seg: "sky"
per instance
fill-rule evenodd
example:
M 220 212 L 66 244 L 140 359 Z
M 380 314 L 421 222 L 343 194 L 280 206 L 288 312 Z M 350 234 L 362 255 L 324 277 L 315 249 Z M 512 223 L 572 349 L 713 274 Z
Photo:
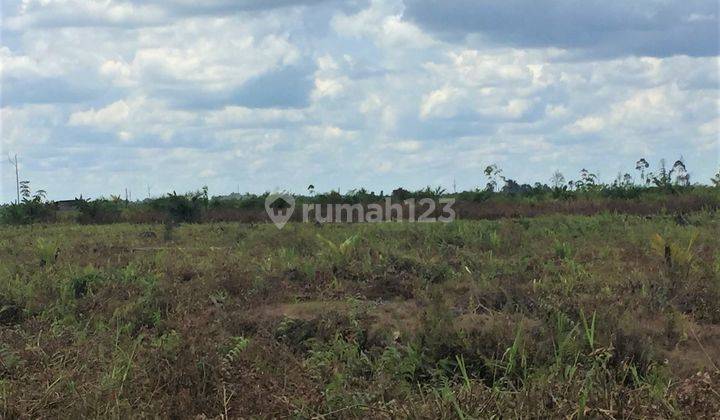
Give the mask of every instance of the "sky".
M 428 185 L 462 190 L 485 186 L 484 167 L 496 163 L 507 177 L 523 182 L 547 182 L 556 169 L 572 180 L 585 167 L 608 183 L 620 172 L 635 173 L 635 161 L 644 156 L 656 169 L 660 159 L 684 159 L 693 181 L 708 183 L 720 163 L 720 82 L 718 2 L 714 0 L 466 0 L 444 1 L 422 0 L 215 0 L 97 1 L 75 0 L 2 0 L 1 78 L 1 203 L 15 199 L 15 173 L 6 156 L 18 154 L 21 177 L 53 199 L 123 195 L 126 188 L 138 199 L 173 191 L 184 192 L 208 186 L 211 195 L 282 190 L 304 192 L 310 183 L 317 191 L 367 189 L 386 192 L 401 186 L 414 190 Z

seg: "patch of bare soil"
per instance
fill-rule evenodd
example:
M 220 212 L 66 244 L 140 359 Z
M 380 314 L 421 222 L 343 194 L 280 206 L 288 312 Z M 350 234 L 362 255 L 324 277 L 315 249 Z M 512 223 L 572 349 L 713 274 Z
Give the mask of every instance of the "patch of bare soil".
M 689 325 L 688 330 L 687 337 L 675 346 L 675 348 L 666 352 L 666 358 L 670 367 L 677 376 L 682 377 L 688 377 L 697 372 L 704 371 L 714 371 L 720 369 L 720 326 L 716 325 Z

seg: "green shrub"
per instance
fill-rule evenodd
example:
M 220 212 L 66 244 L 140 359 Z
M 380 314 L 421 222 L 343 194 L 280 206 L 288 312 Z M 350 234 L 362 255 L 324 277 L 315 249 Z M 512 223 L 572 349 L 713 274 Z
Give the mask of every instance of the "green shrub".
M 124 206 L 119 200 L 109 200 L 101 198 L 91 201 L 81 197 L 75 200 L 79 213 L 78 218 L 78 222 L 84 224 L 99 224 L 112 223 L 120 221 L 121 212 Z
M 151 201 L 150 208 L 164 212 L 169 220 L 176 222 L 200 222 L 203 210 L 208 206 L 207 190 L 181 195 L 174 192 L 163 197 Z
M 55 220 L 55 208 L 51 203 L 40 200 L 33 199 L 28 201 L 24 201 L 19 204 L 11 204 L 0 207 L 0 223 L 7 224 L 27 224 L 43 222 L 49 222 Z

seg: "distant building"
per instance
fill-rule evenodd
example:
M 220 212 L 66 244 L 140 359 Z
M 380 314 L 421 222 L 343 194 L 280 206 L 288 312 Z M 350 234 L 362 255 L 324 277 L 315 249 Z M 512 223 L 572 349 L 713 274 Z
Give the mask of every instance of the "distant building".
M 57 211 L 61 212 L 65 212 L 74 211 L 78 209 L 77 206 L 77 200 L 59 200 L 54 202 L 56 207 Z

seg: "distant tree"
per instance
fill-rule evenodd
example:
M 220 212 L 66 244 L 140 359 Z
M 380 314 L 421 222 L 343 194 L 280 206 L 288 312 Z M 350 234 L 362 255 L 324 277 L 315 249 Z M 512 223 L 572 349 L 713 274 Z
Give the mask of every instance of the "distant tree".
M 17 224 L 31 223 L 39 221 L 46 221 L 52 219 L 54 212 L 54 204 L 47 201 L 45 190 L 40 189 L 33 192 L 29 181 L 24 181 L 18 181 L 18 192 L 20 197 L 20 201 L 9 205 L 4 211 L 0 212 L 0 219 L 8 223 Z
M 623 174 L 619 172 L 616 177 L 615 181 L 614 181 L 612 186 L 614 187 L 621 188 L 626 188 L 630 187 L 633 183 L 633 179 L 631 175 L 628 173 Z
M 19 184 L 20 196 L 23 202 L 29 200 L 31 196 L 31 192 L 30 188 L 29 181 L 25 180 L 24 181 L 20 181 Z
M 671 173 L 667 170 L 666 165 L 665 159 L 660 159 L 660 165 L 657 175 L 650 173 L 649 172 L 648 176 L 651 180 L 657 187 L 664 188 L 670 188 L 672 179 Z
M 582 191 L 586 191 L 595 190 L 598 186 L 597 182 L 598 178 L 596 174 L 590 172 L 584 168 L 580 172 L 580 179 L 575 182 L 576 189 Z
M 446 190 L 440 186 L 433 188 L 432 187 L 428 185 L 424 190 L 420 190 L 419 193 L 420 196 L 425 197 L 435 198 L 439 198 L 445 194 Z
M 10 158 L 8 154 L 8 159 L 10 163 L 14 166 L 15 171 L 16 183 L 16 187 L 17 199 L 16 204 L 20 204 L 20 188 L 19 173 L 19 169 L 17 157 L 17 154 L 15 154 L 14 158 Z
M 365 188 L 360 188 L 356 193 L 357 202 L 364 203 L 375 201 L 378 198 L 374 192 L 366 190 Z
M 503 193 L 514 194 L 519 193 L 520 191 L 520 185 L 514 180 L 510 179 L 506 179 L 504 185 L 501 190 Z
M 550 179 L 551 184 L 553 188 L 557 189 L 562 188 L 565 184 L 566 181 L 564 175 L 558 170 L 556 170 Z
M 501 190 L 503 193 L 513 195 L 527 193 L 531 191 L 532 187 L 526 184 L 520 185 L 515 180 L 509 179 L 505 179 L 505 184 Z
M 675 174 L 675 184 L 683 186 L 690 186 L 690 175 L 687 170 L 682 158 L 675 162 L 671 171 Z
M 649 167 L 649 164 L 643 157 L 636 162 L 636 170 L 640 171 L 640 177 L 642 181 L 646 184 L 650 182 L 650 179 L 646 179 L 645 172 Z
M 689 186 L 690 184 L 690 175 L 681 157 L 668 171 L 665 159 L 661 159 L 660 163 L 660 167 L 657 175 L 649 174 L 647 175 L 657 187 L 672 190 L 672 185 Z
M 495 191 L 498 186 L 498 180 L 502 180 L 504 183 L 505 178 L 502 174 L 502 169 L 498 168 L 497 164 L 493 164 L 486 167 L 484 171 L 486 177 L 488 181 L 486 189 L 489 191 Z

